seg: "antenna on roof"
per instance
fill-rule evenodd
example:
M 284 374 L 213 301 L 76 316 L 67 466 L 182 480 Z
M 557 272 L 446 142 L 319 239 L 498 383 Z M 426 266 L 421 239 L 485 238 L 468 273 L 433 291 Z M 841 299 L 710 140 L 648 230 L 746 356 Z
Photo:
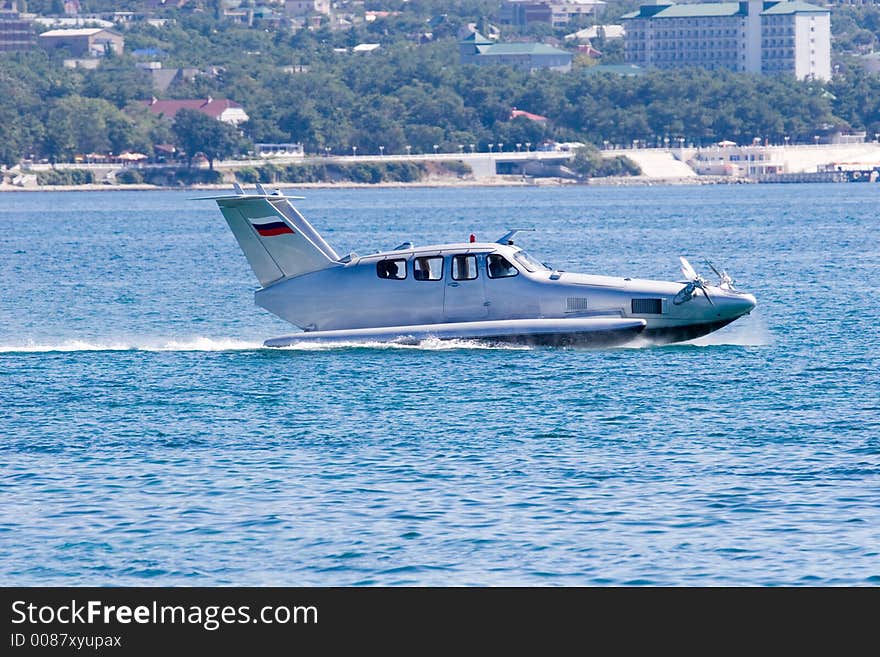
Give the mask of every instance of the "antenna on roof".
M 241 186 L 238 182 L 233 182 L 233 186 L 235 191 L 237 195 L 243 196 L 244 192 Z
M 268 194 L 262 185 L 258 182 L 257 184 L 256 182 L 256 188 L 259 194 L 265 196 L 269 195 Z

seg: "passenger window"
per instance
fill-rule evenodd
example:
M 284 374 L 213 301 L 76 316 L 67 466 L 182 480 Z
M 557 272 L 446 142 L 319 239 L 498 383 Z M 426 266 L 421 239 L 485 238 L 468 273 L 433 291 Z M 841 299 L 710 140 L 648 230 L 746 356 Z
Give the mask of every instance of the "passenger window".
M 401 280 L 406 278 L 406 259 L 395 259 L 393 260 L 382 260 L 377 262 L 376 266 L 377 276 L 384 279 L 392 279 Z
M 430 281 L 441 280 L 443 275 L 443 258 L 439 256 L 434 257 L 418 257 L 413 260 L 413 273 L 415 280 Z
M 487 264 L 488 274 L 490 278 L 500 278 L 516 276 L 519 271 L 502 256 L 497 254 L 490 254 L 487 259 Z
M 452 259 L 452 276 L 453 280 L 472 280 L 477 278 L 477 261 L 475 255 L 455 255 Z

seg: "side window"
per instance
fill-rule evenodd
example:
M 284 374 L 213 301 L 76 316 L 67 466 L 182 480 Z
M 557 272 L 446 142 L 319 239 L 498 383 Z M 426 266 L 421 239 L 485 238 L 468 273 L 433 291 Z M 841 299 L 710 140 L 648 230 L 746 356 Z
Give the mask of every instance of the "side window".
M 472 280 L 477 278 L 477 261 L 475 255 L 455 255 L 452 259 L 452 276 L 453 280 Z
M 418 257 L 413 260 L 413 275 L 415 280 L 430 281 L 434 281 L 441 280 L 443 275 L 443 258 L 438 255 L 433 257 Z
M 487 267 L 489 278 L 500 278 L 516 276 L 519 271 L 502 256 L 497 254 L 490 254 L 487 259 Z
M 395 259 L 393 260 L 382 260 L 377 262 L 376 266 L 377 276 L 384 279 L 392 279 L 401 280 L 406 278 L 406 259 Z

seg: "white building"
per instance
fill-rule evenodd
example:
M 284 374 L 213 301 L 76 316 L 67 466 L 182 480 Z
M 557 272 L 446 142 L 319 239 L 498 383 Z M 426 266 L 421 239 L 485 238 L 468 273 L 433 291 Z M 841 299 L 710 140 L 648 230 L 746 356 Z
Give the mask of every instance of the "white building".
M 572 21 L 582 17 L 595 14 L 597 10 L 607 4 L 602 0 L 556 0 L 549 3 L 551 8 L 551 24 L 554 26 L 560 26 L 565 25 Z
M 831 79 L 830 12 L 827 8 L 821 8 L 802 2 L 779 2 L 764 10 L 761 15 L 761 72 L 770 74 L 775 73 L 794 73 L 798 79 L 811 78 L 826 80 Z
M 475 30 L 467 37 L 459 42 L 459 54 L 461 64 L 486 65 L 505 65 L 522 70 L 533 72 L 542 69 L 547 69 L 565 72 L 571 70 L 572 56 L 570 52 L 539 43 L 497 43 L 488 39 Z
M 360 43 L 352 48 L 352 53 L 363 54 L 367 54 L 375 51 L 380 48 L 380 43 Z
M 102 56 L 109 52 L 116 54 L 122 54 L 124 47 L 124 37 L 115 31 L 102 28 L 78 28 L 74 29 L 56 29 L 45 31 L 38 36 L 38 42 L 45 50 L 66 49 L 76 56 Z
M 722 142 L 712 147 L 699 149 L 689 163 L 694 170 L 700 175 L 753 176 L 782 173 L 786 172 L 785 151 L 783 147 L 754 144 L 750 146 L 738 146 L 729 142 Z
M 302 143 L 254 143 L 256 155 L 263 158 L 275 158 L 304 157 L 304 149 Z
M 576 19 L 593 14 L 607 3 L 603 0 L 505 0 L 502 4 L 499 15 L 499 20 L 502 24 L 515 25 L 521 27 L 534 23 L 548 23 L 555 27 L 563 26 Z
M 595 39 L 603 39 L 610 40 L 624 38 L 624 29 L 623 25 L 611 24 L 609 25 L 595 25 L 582 29 L 570 34 L 565 35 L 564 40 L 569 41 L 588 42 Z
M 627 62 L 631 64 L 669 68 L 696 66 L 711 69 L 723 68 L 735 71 L 771 74 L 793 74 L 799 79 L 812 78 L 827 80 L 831 78 L 830 47 L 830 10 L 800 1 L 763 2 L 758 0 L 740 2 L 646 5 L 622 17 L 626 22 L 625 47 Z

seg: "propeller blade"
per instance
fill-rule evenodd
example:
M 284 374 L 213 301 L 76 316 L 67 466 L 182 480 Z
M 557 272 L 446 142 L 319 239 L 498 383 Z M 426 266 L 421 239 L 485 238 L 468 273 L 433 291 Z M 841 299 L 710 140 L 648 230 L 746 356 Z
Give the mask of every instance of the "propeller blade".
M 719 279 L 723 280 L 723 275 L 709 260 L 705 260 L 705 262 L 710 268 L 719 278 Z
M 707 301 L 713 306 L 715 306 L 715 304 L 710 295 L 706 286 L 700 284 L 700 288 L 703 292 L 706 297 Z
M 673 305 L 680 305 L 689 301 L 692 299 L 694 291 L 696 287 L 696 283 L 692 281 L 686 284 L 675 296 L 673 299 Z
M 710 261 L 706 260 L 705 262 L 719 278 L 719 282 L 718 286 L 723 289 L 734 289 L 733 285 L 734 281 L 727 271 L 723 269 L 719 271 Z
M 679 259 L 681 264 L 681 271 L 684 276 L 689 280 L 695 280 L 699 277 L 696 272 L 692 266 L 686 258 L 680 255 Z

